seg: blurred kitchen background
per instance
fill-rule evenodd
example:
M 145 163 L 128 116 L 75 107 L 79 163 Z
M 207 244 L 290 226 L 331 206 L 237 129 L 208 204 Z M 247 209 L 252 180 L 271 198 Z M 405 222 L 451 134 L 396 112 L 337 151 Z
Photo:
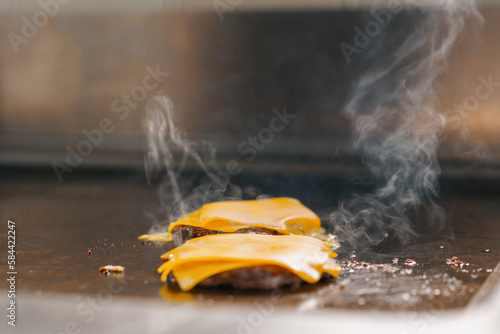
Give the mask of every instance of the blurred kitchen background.
M 169 95 L 175 106 L 175 122 L 190 140 L 207 140 L 215 143 L 221 161 L 235 159 L 248 169 L 282 170 L 285 165 L 323 173 L 361 173 L 358 156 L 351 143 L 351 125 L 342 113 L 342 109 L 357 78 L 371 66 L 373 60 L 390 52 L 413 29 L 418 10 L 409 10 L 393 16 L 389 25 L 370 41 L 370 45 L 347 61 L 340 47 L 341 42 L 353 45 L 357 27 L 362 29 L 374 18 L 370 11 L 371 1 L 324 0 L 304 1 L 201 1 L 197 0 L 133 1 L 4 1 L 0 2 L 0 146 L 0 167 L 52 169 L 53 161 L 64 162 L 70 145 L 73 149 L 86 138 L 81 131 L 99 129 L 101 120 L 109 118 L 113 127 L 72 172 L 63 176 L 69 178 L 85 170 L 128 169 L 140 171 L 143 167 L 145 142 L 143 132 L 144 106 L 148 98 L 160 92 Z M 496 86 L 486 99 L 469 100 L 471 112 L 459 113 L 454 106 L 474 95 L 482 77 L 500 83 L 500 2 L 482 0 L 477 2 L 485 23 L 473 22 L 467 25 L 454 50 L 447 69 L 436 85 L 443 115 L 454 120 L 443 130 L 440 154 L 444 175 L 462 178 L 498 178 L 495 159 L 500 156 L 500 87 Z M 274 109 L 283 110 L 298 116 L 249 164 L 237 148 L 240 143 L 269 125 Z M 466 122 L 470 135 L 463 141 L 460 132 Z M 145 78 L 155 71 L 160 73 L 157 81 Z

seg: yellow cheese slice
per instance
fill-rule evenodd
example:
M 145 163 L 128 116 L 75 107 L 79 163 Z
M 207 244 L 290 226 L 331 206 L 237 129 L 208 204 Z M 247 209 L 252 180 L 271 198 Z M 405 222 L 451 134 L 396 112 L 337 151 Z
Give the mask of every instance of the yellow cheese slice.
M 182 217 L 177 221 L 172 223 L 169 227 L 170 232 L 177 226 L 185 225 L 198 227 L 223 232 L 234 232 L 240 229 L 249 228 L 264 228 L 273 230 L 283 234 L 292 234 L 299 235 L 303 234 L 320 233 L 324 231 L 321 227 L 320 220 L 316 214 L 306 207 L 298 200 L 291 198 L 274 198 L 268 199 L 241 201 L 231 201 L 217 202 L 206 204 L 202 208 Z
M 168 274 L 173 273 L 182 291 L 188 291 L 205 279 L 219 273 L 240 268 L 267 265 L 275 265 L 289 270 L 303 280 L 309 283 L 316 283 L 321 277 L 324 271 L 336 277 L 340 272 L 340 268 L 332 258 L 337 256 L 325 243 L 313 237 L 292 235 L 277 235 L 279 236 L 235 233 L 237 234 L 228 234 L 210 235 L 189 240 L 185 244 L 166 253 L 161 258 L 166 262 L 157 270 L 161 274 L 161 278 L 164 282 Z

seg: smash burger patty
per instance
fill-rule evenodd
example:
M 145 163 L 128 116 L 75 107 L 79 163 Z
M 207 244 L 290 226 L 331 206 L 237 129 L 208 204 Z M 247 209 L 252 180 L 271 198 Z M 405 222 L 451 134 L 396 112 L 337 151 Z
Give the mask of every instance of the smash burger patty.
M 281 288 L 296 288 L 305 282 L 295 275 L 289 270 L 276 266 L 258 266 L 256 267 L 240 268 L 220 273 L 205 279 L 198 284 L 199 287 L 225 287 L 234 289 L 249 290 L 271 290 Z M 166 282 L 170 287 L 176 287 L 178 284 L 172 271 L 167 277 Z M 332 276 L 324 273 L 323 276 L 330 279 Z
M 209 235 L 189 240 L 185 244 L 161 256 L 164 264 L 158 268 L 162 281 L 172 284 L 176 283 L 183 291 L 188 291 L 198 285 L 206 287 L 221 286 L 228 286 L 239 289 L 274 289 L 287 286 L 296 287 L 304 282 L 312 284 L 317 282 L 324 276 L 337 276 L 340 272 L 340 268 L 333 258 L 337 256 L 323 241 L 308 236 L 286 235 L 271 235 L 234 233 Z
M 295 198 L 278 198 L 242 201 L 227 201 L 210 203 L 195 211 L 182 217 L 170 224 L 169 229 L 173 239 L 174 247 L 178 247 L 190 239 L 203 236 L 226 233 L 245 233 L 279 235 L 325 235 L 319 217 Z

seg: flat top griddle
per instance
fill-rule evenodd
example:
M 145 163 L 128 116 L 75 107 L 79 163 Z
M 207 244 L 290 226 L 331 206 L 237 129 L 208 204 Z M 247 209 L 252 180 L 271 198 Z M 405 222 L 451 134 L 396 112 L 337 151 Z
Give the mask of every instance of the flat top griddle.
M 446 210 L 448 219 L 453 228 L 453 237 L 443 236 L 421 241 L 408 246 L 377 250 L 353 251 L 338 250 L 339 260 L 344 269 L 337 279 L 313 285 L 305 285 L 295 290 L 284 290 L 273 293 L 258 291 L 238 291 L 223 289 L 195 289 L 187 293 L 169 289 L 161 282 L 156 270 L 161 263 L 159 256 L 168 250 L 168 245 L 141 241 L 136 238 L 152 226 L 145 214 L 157 199 L 156 187 L 146 185 L 143 179 L 129 176 L 105 176 L 82 178 L 59 183 L 34 176 L 14 178 L 4 176 L 1 181 L 2 189 L 0 208 L 3 216 L 16 222 L 18 272 L 17 285 L 19 291 L 43 296 L 55 293 L 64 294 L 97 295 L 104 289 L 112 289 L 122 297 L 138 297 L 162 300 L 166 303 L 191 303 L 203 305 L 250 305 L 256 300 L 274 299 L 276 304 L 297 309 L 364 309 L 420 311 L 454 309 L 465 307 L 479 291 L 483 294 L 494 285 L 495 268 L 500 260 L 500 208 L 497 197 L 449 196 L 440 200 Z M 102 275 L 98 267 L 109 264 L 126 266 L 123 274 Z M 455 256 L 462 262 L 446 263 Z M 88 249 L 92 249 L 92 255 L 88 256 Z

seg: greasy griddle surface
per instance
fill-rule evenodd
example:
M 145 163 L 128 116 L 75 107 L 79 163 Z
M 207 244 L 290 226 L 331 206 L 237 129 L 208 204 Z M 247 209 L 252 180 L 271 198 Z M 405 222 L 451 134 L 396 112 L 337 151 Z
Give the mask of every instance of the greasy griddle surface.
M 3 216 L 14 220 L 17 226 L 18 274 L 17 284 L 20 291 L 30 291 L 42 296 L 50 292 L 87 294 L 94 297 L 104 294 L 164 298 L 166 303 L 203 303 L 209 305 L 226 303 L 245 304 L 267 301 L 299 309 L 338 308 L 406 310 L 439 310 L 463 307 L 470 301 L 500 259 L 500 227 L 498 221 L 500 209 L 496 198 L 442 198 L 450 222 L 454 228 L 454 238 L 440 237 L 403 248 L 388 250 L 357 252 L 339 252 L 339 261 L 345 269 L 336 280 L 315 285 L 305 285 L 298 289 L 268 292 L 196 289 L 188 293 L 170 290 L 163 286 L 156 271 L 161 262 L 159 256 L 168 250 L 168 245 L 138 241 L 137 236 L 148 231 L 151 221 L 144 213 L 153 210 L 151 203 L 157 202 L 156 188 L 146 186 L 142 180 L 115 177 L 80 179 L 58 183 L 51 179 L 28 177 L 22 182 L 15 182 L 10 178 L 2 178 L 2 189 L 9 189 L 1 194 L 0 209 Z M 126 266 L 124 274 L 101 275 L 98 267 L 109 264 Z M 445 262 L 454 255 L 463 262 L 462 268 Z M 88 248 L 92 248 L 92 255 L 88 256 Z

